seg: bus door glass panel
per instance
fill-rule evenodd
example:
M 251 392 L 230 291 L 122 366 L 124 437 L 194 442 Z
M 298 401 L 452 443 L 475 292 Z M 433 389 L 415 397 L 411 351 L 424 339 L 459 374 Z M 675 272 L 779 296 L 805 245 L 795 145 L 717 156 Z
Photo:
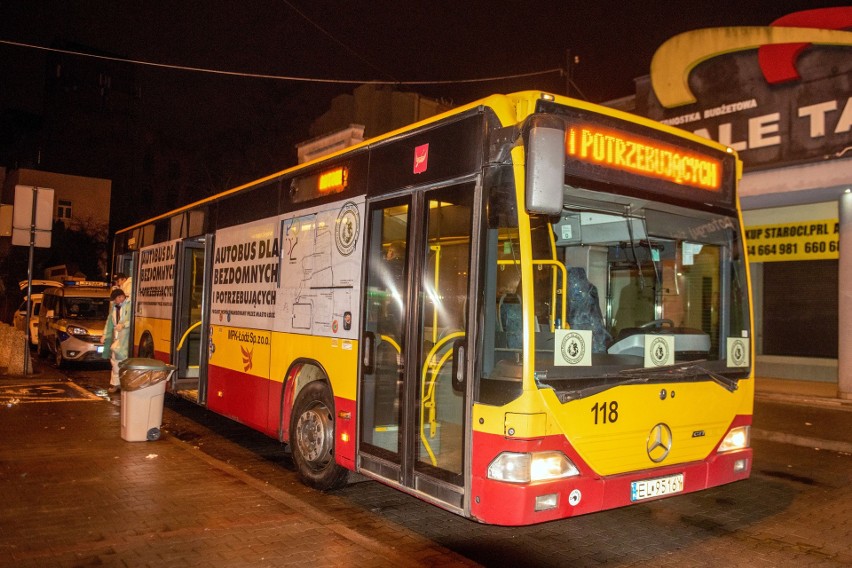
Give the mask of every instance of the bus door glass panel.
M 177 344 L 178 378 L 197 378 L 199 373 L 202 345 L 201 337 L 203 281 L 204 282 L 205 251 L 203 242 L 186 241 L 182 243 L 183 251 L 179 268 L 180 272 L 180 286 L 176 297 L 177 307 Z
M 453 381 L 454 364 L 453 357 L 466 340 L 470 263 L 471 221 L 474 186 L 469 184 L 438 189 L 425 193 L 424 212 L 426 241 L 418 251 L 424 257 L 415 265 L 420 266 L 418 324 L 419 348 L 417 374 L 417 388 L 415 392 L 417 437 L 414 469 L 461 486 L 464 460 L 465 381 Z
M 134 268 L 137 263 L 136 260 L 138 252 L 132 252 L 119 255 L 115 258 L 113 280 L 116 273 L 124 273 L 130 280 L 130 284 L 131 302 L 134 291 L 133 288 L 138 282 L 138 278 L 134 278 L 135 273 Z M 135 307 L 131 312 L 131 326 L 130 330 L 131 346 L 131 351 L 133 351 L 135 345 L 139 345 L 135 333 Z
M 382 458 L 400 464 L 402 396 L 406 354 L 405 321 L 408 294 L 407 277 L 407 245 L 409 235 L 410 199 L 384 201 L 371 209 L 368 215 L 370 230 L 369 248 L 367 256 L 367 279 L 362 356 L 362 385 L 360 397 L 361 405 L 361 447 Z

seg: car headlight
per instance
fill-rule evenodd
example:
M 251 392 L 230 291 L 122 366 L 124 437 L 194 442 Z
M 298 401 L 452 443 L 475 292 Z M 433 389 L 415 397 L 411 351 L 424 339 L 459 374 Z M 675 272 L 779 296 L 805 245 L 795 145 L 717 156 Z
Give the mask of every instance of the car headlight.
M 569 458 L 561 452 L 555 451 L 524 453 L 504 452 L 497 456 L 488 467 L 488 478 L 500 481 L 515 483 L 525 483 L 554 480 L 579 475 L 579 471 Z
M 88 330 L 84 328 L 76 326 L 68 326 L 67 329 L 67 333 L 78 336 L 81 335 L 86 335 L 88 334 Z
M 750 426 L 739 426 L 741 427 L 732 428 L 727 434 L 719 446 L 718 452 L 726 452 L 736 450 L 740 450 L 749 447 L 750 443 Z

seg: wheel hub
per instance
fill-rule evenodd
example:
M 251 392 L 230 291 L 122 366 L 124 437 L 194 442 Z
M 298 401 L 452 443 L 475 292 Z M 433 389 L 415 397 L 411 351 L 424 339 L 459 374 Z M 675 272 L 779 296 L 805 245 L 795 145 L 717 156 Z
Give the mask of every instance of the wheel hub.
M 326 408 L 322 405 L 308 409 L 298 419 L 296 436 L 301 454 L 309 462 L 312 467 L 319 467 L 327 463 L 330 456 L 331 442 L 330 438 L 332 430 L 330 426 L 330 417 Z

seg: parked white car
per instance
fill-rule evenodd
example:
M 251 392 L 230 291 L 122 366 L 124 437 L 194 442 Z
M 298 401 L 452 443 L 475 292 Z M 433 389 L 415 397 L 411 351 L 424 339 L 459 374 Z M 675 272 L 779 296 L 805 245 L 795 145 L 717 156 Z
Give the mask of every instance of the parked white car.
M 67 362 L 103 362 L 103 332 L 110 305 L 110 288 L 106 283 L 79 281 L 77 282 L 66 282 L 64 286 L 45 290 L 39 314 L 39 327 L 38 354 L 42 357 L 53 356 L 56 366 L 60 368 Z
M 31 347 L 37 346 L 38 342 L 38 335 L 39 313 L 43 295 L 42 292 L 45 288 L 56 287 L 60 287 L 62 283 L 52 280 L 32 280 L 32 312 L 29 322 L 29 339 Z M 13 319 L 13 328 L 26 332 L 27 312 L 27 298 L 25 297 L 23 301 L 15 313 Z M 28 285 L 28 281 L 24 280 L 19 283 L 21 290 L 26 292 Z

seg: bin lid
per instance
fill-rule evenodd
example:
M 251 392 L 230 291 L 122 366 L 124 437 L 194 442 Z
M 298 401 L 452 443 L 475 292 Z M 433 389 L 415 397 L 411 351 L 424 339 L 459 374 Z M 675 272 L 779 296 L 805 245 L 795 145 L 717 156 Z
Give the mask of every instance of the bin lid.
M 151 358 L 128 358 L 118 364 L 124 369 L 160 371 L 170 369 L 171 367 L 163 361 Z

